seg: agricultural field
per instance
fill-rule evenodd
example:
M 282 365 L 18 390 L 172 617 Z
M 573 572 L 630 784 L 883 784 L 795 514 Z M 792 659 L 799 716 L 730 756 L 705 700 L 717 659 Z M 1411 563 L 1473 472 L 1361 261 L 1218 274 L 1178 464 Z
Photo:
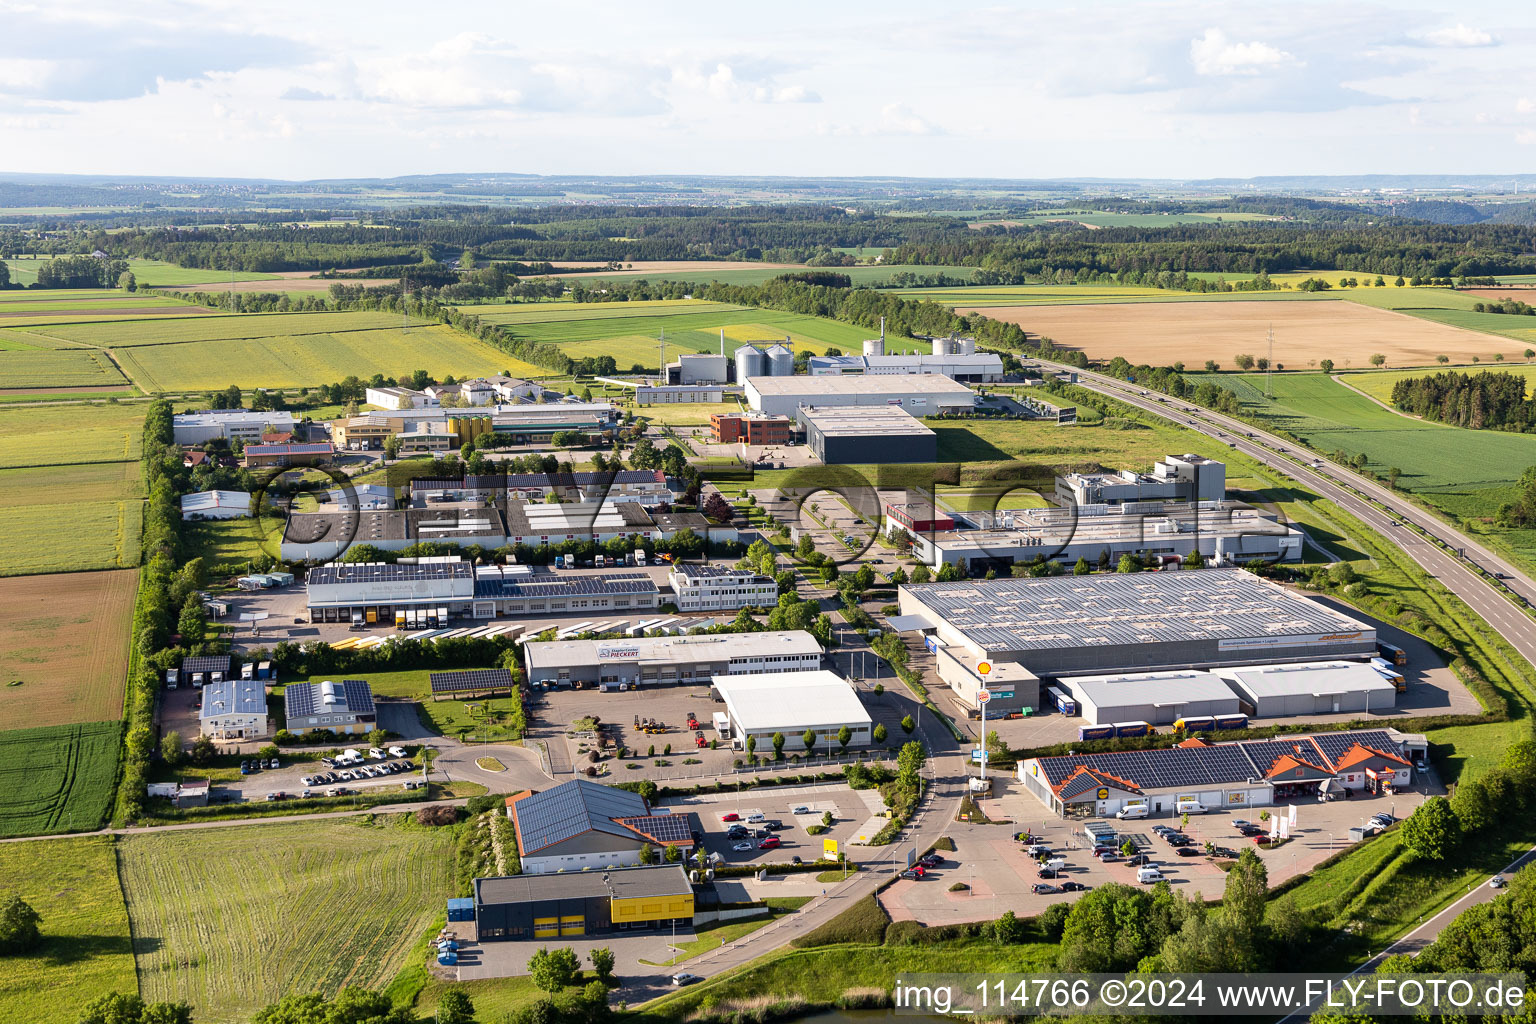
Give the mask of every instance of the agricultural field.
M 118 721 L 89 723 L 0 731 L 0 836 L 22 836 L 97 829 L 108 813 L 115 785 L 122 727 Z
M 55 387 L 127 386 L 128 382 L 105 352 L 89 349 L 51 349 L 45 350 L 12 348 L 0 351 L 0 389 Z
M 1274 328 L 1276 363 L 1294 368 L 1311 365 L 1324 358 L 1332 358 L 1340 368 L 1364 367 L 1373 353 L 1385 354 L 1388 366 L 1433 366 L 1438 355 L 1445 354 L 1455 361 L 1470 361 L 1473 356 L 1487 356 L 1494 340 L 1471 329 L 1378 309 L 1352 302 L 1255 300 L 1219 302 L 1155 302 L 1120 304 L 1016 307 L 958 306 L 957 313 L 982 313 L 1052 339 L 1059 347 L 1082 351 L 1091 358 L 1107 360 L 1115 356 L 1156 365 L 1169 365 L 1181 361 L 1194 368 L 1209 359 L 1230 367 L 1236 354 L 1267 355 L 1267 330 Z
M 142 499 L 110 501 L 66 501 L 55 504 L 34 504 L 0 508 L 0 535 L 10 538 L 32 538 L 31 543 L 12 543 L 0 548 L 0 577 L 134 567 L 140 563 L 143 508 Z M 70 466 L 58 474 L 63 477 L 78 467 Z
M 284 520 L 265 516 L 259 524 L 253 519 L 243 518 L 185 523 L 182 529 L 182 552 L 185 559 L 202 558 L 207 566 L 248 562 L 264 554 L 274 559 L 280 558 L 280 546 Z
M 192 320 L 178 319 L 168 320 L 146 319 L 116 324 L 56 325 L 38 333 L 72 343 L 111 349 L 134 347 L 327 334 L 402 327 L 402 317 L 385 312 L 349 311 L 343 312 L 263 313 L 218 316 Z M 410 320 L 409 326 L 425 325 L 426 321 Z
M 327 820 L 132 836 L 120 840 L 119 861 L 124 895 L 133 930 L 134 955 L 141 994 L 149 1001 L 188 1001 L 200 1023 L 244 1022 L 255 1009 L 290 992 L 334 992 L 344 986 L 377 987 L 395 975 L 452 894 L 452 832 L 403 824 L 397 816 L 366 823 L 356 820 Z
M 1385 403 L 1390 404 L 1393 387 L 1400 380 L 1417 378 L 1448 371 L 1471 374 L 1487 371 L 1513 373 L 1526 379 L 1529 394 L 1532 379 L 1536 377 L 1536 363 L 1493 363 L 1450 365 L 1431 369 L 1350 373 L 1339 375 L 1342 382 Z
M 7 623 L 0 645 L 0 722 L 40 727 L 114 720 L 121 718 L 129 636 L 137 577 L 136 571 L 76 573 L 0 580 L 0 619 Z
M 340 380 L 353 375 L 366 379 L 376 373 L 393 376 L 423 368 L 436 377 L 489 375 L 505 371 L 520 377 L 546 372 L 445 325 L 436 324 L 402 329 L 397 325 L 391 328 L 177 344 L 146 345 L 114 351 L 130 379 L 149 392 L 218 389 L 232 384 L 242 387 L 299 387 Z
M 567 283 L 617 281 L 640 279 L 655 281 L 676 281 L 702 284 L 713 282 L 737 285 L 756 285 L 785 274 L 824 271 L 848 275 L 855 286 L 888 284 L 896 274 L 905 273 L 927 276 L 942 274 L 951 278 L 968 279 L 975 274 L 977 268 L 958 266 L 919 265 L 889 265 L 817 268 L 800 265 L 710 261 L 658 261 L 650 263 L 625 264 L 625 270 L 586 272 L 575 274 L 557 272 L 554 276 L 566 278 Z M 874 249 L 867 252 L 878 254 Z
M 41 915 L 42 947 L 32 954 L 0 958 L 0 1019 L 11 1021 L 74 1021 L 86 1003 L 111 991 L 134 992 L 137 987 L 129 922 L 117 876 L 113 839 L 109 836 L 40 842 L 0 844 L 0 877 Z
M 0 468 L 131 461 L 139 458 L 142 449 L 143 405 L 98 403 L 25 408 L 16 406 L 0 407 Z
M 727 355 L 745 342 L 782 341 L 788 337 L 794 350 L 821 354 L 833 346 L 846 353 L 860 353 L 862 341 L 876 334 L 867 328 L 811 316 L 760 309 L 743 309 L 687 300 L 645 304 L 636 314 L 616 316 L 611 304 L 550 303 L 548 319 L 532 320 L 520 309 L 514 313 L 519 319 L 504 327 L 512 336 L 555 346 L 573 359 L 611 355 L 625 372 L 633 365 L 653 367 L 659 366 L 661 333 L 665 331 L 668 359 L 685 352 L 714 353 L 720 350 L 722 328 Z M 887 337 L 887 352 L 918 351 L 927 347 L 914 339 Z
M 140 287 L 176 287 L 203 282 L 228 282 L 232 276 L 226 271 L 182 267 L 156 260 L 130 259 L 126 262 Z M 38 268 L 50 262 L 49 258 L 15 258 L 4 260 L 9 267 L 11 282 L 26 287 L 36 284 Z M 276 275 L 238 271 L 233 277 L 242 281 L 273 279 Z M 30 294 L 52 294 L 53 289 L 40 289 Z

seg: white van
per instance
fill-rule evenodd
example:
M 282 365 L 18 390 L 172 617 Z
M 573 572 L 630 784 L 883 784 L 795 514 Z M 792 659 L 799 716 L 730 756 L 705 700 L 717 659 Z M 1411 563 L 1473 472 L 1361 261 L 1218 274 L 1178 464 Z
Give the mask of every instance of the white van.
M 385 755 L 383 751 L 380 748 L 374 747 L 369 749 L 368 753 L 368 757 L 375 759 L 382 759 Z
M 1140 884 L 1154 884 L 1165 879 L 1159 867 L 1155 865 L 1150 865 L 1139 868 L 1137 872 L 1137 879 Z
M 1061 871 L 1065 869 L 1067 865 L 1066 858 L 1058 856 L 1051 858 L 1045 862 L 1044 867 L 1053 870 Z
M 1178 801 L 1176 805 L 1176 813 L 1181 814 L 1201 814 L 1206 813 L 1207 809 L 1204 805 L 1195 800 L 1187 800 L 1183 801 Z
M 1148 815 L 1148 807 L 1144 804 L 1128 805 L 1115 814 L 1117 818 L 1125 820 L 1136 819 L 1145 819 Z

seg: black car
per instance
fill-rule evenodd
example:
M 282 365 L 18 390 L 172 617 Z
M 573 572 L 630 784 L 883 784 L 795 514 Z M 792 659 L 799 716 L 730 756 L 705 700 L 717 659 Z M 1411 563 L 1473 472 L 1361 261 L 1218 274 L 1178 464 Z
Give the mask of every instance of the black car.
M 789 829 L 789 826 L 785 825 L 782 821 L 776 819 L 763 822 L 762 827 L 770 831 L 785 831 Z
M 1145 854 L 1138 854 L 1127 859 L 1126 864 L 1133 866 L 1143 866 L 1154 863 L 1152 858 Z
M 944 863 L 944 857 L 936 853 L 930 853 L 918 859 L 918 862 L 923 864 L 927 867 L 931 868 L 939 866 Z
M 1061 876 L 1058 870 L 1050 868 L 1042 868 L 1037 871 L 1037 877 L 1044 879 L 1055 879 Z
M 1062 882 L 1060 886 L 1061 892 L 1078 892 L 1087 891 L 1090 887 L 1082 883 L 1072 881 Z
M 1225 847 L 1215 847 L 1210 856 L 1222 858 L 1231 858 L 1235 859 L 1238 855 L 1235 851 Z
M 1191 857 L 1200 856 L 1203 851 L 1197 847 L 1191 846 L 1181 846 L 1176 851 L 1178 856 L 1185 857 Z

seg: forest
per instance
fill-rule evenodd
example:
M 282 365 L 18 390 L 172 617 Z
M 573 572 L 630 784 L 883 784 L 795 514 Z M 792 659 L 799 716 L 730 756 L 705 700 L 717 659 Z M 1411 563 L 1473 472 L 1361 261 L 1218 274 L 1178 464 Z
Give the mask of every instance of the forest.
M 1474 374 L 1449 371 L 1426 376 L 1401 379 L 1393 386 L 1392 401 L 1397 408 L 1433 421 L 1474 429 L 1492 429 L 1529 432 L 1536 418 L 1532 402 L 1526 398 L 1526 377 L 1508 372 L 1485 371 Z

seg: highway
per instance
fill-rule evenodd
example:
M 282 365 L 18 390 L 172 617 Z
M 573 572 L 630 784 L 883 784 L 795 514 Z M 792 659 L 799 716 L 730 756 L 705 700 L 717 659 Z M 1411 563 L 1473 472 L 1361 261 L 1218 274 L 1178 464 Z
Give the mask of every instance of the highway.
M 1204 409 L 1109 376 L 1049 362 L 1047 367 L 1077 372 L 1079 385 L 1212 437 L 1230 445 L 1341 507 L 1396 545 L 1478 613 L 1529 662 L 1536 665 L 1536 620 L 1496 589 L 1501 584 L 1526 602 L 1536 602 L 1536 583 L 1510 563 L 1438 518 L 1411 505 L 1404 496 L 1302 447 L 1245 422 Z M 1432 538 L 1453 549 L 1458 548 L 1489 573 L 1505 577 L 1494 581 L 1483 577 Z M 1384 509 L 1361 495 L 1375 499 Z

